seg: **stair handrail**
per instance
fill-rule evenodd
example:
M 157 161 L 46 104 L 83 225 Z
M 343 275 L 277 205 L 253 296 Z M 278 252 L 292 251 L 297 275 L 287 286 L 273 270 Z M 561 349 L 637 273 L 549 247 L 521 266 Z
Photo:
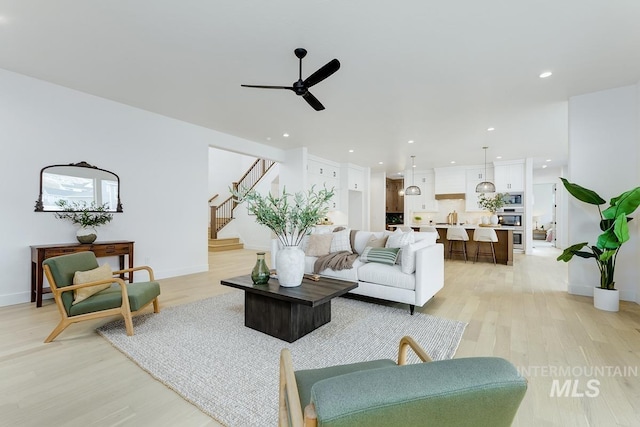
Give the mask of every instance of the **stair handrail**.
M 257 159 L 242 176 L 238 181 L 232 183 L 231 188 L 235 191 L 241 189 L 248 191 L 254 188 L 260 180 L 271 168 L 277 162 L 267 159 Z M 233 212 L 237 204 L 232 195 L 217 206 L 211 206 L 211 220 L 210 235 L 212 239 L 217 238 L 217 233 L 233 219 Z M 218 218 L 224 219 L 219 223 Z

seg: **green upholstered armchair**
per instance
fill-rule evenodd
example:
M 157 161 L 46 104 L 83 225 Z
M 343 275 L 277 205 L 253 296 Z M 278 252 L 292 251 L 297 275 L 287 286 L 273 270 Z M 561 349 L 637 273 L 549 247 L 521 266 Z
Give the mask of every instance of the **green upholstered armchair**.
M 455 359 L 431 362 L 425 352 L 408 336 L 401 340 L 398 362 L 387 359 L 294 372 L 289 349 L 282 349 L 280 364 L 280 403 L 279 426 L 349 426 L 385 427 L 389 426 L 486 427 L 510 426 L 527 389 L 527 382 L 508 361 L 495 357 L 479 357 Z M 412 348 L 425 363 L 406 364 L 407 347 Z M 307 405 L 303 412 L 301 402 Z
M 114 271 L 107 270 L 106 276 L 98 280 L 93 280 L 83 283 L 74 284 L 74 278 L 77 272 L 91 273 L 99 268 L 94 252 L 89 251 L 49 258 L 43 262 L 43 268 L 61 316 L 60 322 L 46 339 L 45 343 L 52 342 L 68 325 L 81 321 L 116 315 L 123 315 L 126 327 L 127 335 L 133 335 L 132 315 L 136 314 L 153 302 L 154 312 L 159 312 L 158 297 L 160 293 L 160 288 L 158 282 L 154 281 L 153 270 L 147 266 L 142 266 L 129 269 Z M 146 270 L 150 281 L 127 284 L 122 278 L 113 276 L 134 272 L 140 270 Z M 77 292 L 81 291 L 92 294 L 77 302 Z M 97 285 L 107 289 L 95 291 Z

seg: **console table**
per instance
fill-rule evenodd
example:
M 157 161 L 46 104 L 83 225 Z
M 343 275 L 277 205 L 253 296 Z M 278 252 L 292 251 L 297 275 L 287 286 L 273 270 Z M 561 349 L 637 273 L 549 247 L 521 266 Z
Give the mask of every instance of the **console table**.
M 38 245 L 30 246 L 31 250 L 31 302 L 36 302 L 37 307 L 42 307 L 42 294 L 51 292 L 49 288 L 43 288 L 43 271 L 42 264 L 45 259 L 57 256 L 81 252 L 90 251 L 94 252 L 96 257 L 103 257 L 118 256 L 120 270 L 125 269 L 125 254 L 128 258 L 128 268 L 134 268 L 134 241 L 107 241 L 105 242 L 95 242 L 91 244 L 69 243 L 58 244 Z M 127 280 L 131 283 L 133 280 L 133 273 L 129 272 Z M 125 275 L 119 276 L 125 281 Z

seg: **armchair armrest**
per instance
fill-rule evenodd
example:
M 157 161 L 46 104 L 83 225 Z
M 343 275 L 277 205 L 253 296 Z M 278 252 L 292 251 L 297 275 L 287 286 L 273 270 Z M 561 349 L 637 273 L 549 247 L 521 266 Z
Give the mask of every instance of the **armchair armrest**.
M 423 348 L 417 344 L 414 339 L 408 336 L 404 336 L 400 341 L 399 347 L 398 358 L 398 365 L 407 365 L 407 357 L 408 349 L 411 348 L 418 357 L 424 362 L 431 362 L 432 360 Z
M 280 375 L 279 398 L 279 426 L 303 427 L 303 417 L 296 379 L 293 367 L 291 355 L 289 349 L 285 348 L 281 350 L 280 363 Z
M 142 270 L 146 270 L 148 272 L 149 276 L 149 281 L 154 281 L 154 274 L 152 268 L 148 266 L 140 266 L 132 268 L 131 268 L 114 271 L 112 273 L 114 276 L 129 272 L 133 272 Z

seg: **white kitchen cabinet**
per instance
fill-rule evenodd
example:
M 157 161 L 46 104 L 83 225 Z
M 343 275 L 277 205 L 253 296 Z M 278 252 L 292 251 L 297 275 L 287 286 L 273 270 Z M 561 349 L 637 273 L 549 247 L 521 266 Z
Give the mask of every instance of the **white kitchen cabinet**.
M 329 208 L 332 210 L 340 210 L 340 169 L 339 165 L 319 158 L 313 158 L 310 156 L 308 160 L 307 175 L 309 189 L 315 186 L 315 191 L 318 191 L 326 187 L 328 189 L 334 189 L 334 195 L 329 203 Z
M 480 194 L 475 191 L 477 185 L 483 181 L 487 181 L 493 182 L 494 176 L 493 168 L 486 168 L 486 178 L 485 175 L 485 168 L 475 168 L 466 170 L 466 184 L 465 207 L 466 212 L 482 212 L 485 210 L 478 205 L 478 199 Z
M 352 167 L 347 167 L 347 182 L 348 190 L 357 191 L 364 191 L 364 174 L 363 170 Z
M 408 210 L 413 213 L 418 212 L 438 212 L 438 203 L 435 199 L 435 181 L 433 172 L 416 172 L 415 174 L 414 181 L 415 185 L 419 187 L 421 191 L 421 195 L 413 196 L 406 196 L 404 197 Z
M 513 162 L 494 162 L 494 171 L 496 192 L 519 192 L 524 191 L 524 178 L 525 166 L 523 161 L 515 161 Z
M 449 167 L 445 168 L 434 168 L 435 176 L 435 194 L 441 194 L 464 193 L 466 192 L 466 172 L 464 168 L 456 167 Z

